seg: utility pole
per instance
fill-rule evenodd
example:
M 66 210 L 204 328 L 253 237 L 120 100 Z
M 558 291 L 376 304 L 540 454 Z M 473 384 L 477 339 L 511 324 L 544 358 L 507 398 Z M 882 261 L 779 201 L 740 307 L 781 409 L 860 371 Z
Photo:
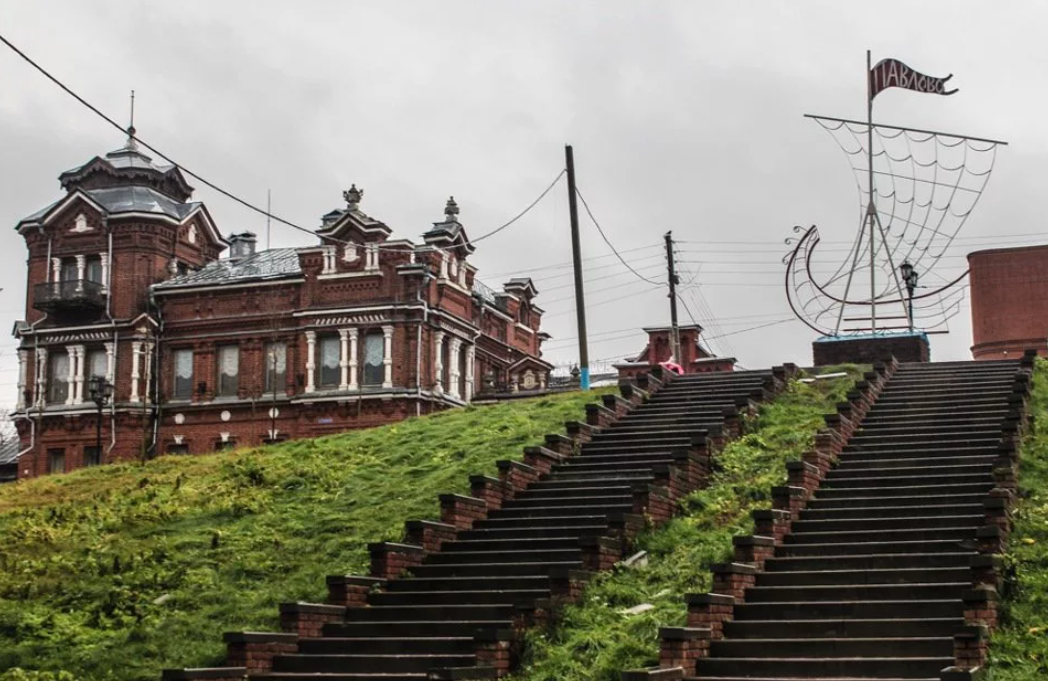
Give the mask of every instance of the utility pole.
M 566 145 L 565 150 L 572 246 L 575 295 L 579 349 L 580 388 L 588 391 L 590 383 L 584 297 L 577 203 L 573 150 L 571 145 Z
M 676 285 L 680 282 L 675 272 L 675 265 L 673 247 L 672 231 L 668 231 L 665 235 L 666 253 L 667 262 L 671 320 L 671 350 L 674 362 L 682 363 L 677 307 Z

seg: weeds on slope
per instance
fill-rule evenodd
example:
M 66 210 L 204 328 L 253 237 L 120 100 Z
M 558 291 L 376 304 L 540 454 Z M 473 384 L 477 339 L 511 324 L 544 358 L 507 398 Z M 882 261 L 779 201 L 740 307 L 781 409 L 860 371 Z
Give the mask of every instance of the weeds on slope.
M 454 410 L 375 429 L 207 456 L 164 457 L 145 464 L 112 465 L 0 487 L 0 670 L 17 667 L 45 672 L 0 671 L 0 681 L 156 679 L 164 667 L 207 666 L 221 660 L 221 633 L 230 630 L 275 630 L 280 601 L 324 599 L 325 575 L 367 571 L 366 543 L 400 537 L 405 519 L 438 517 L 438 492 L 467 492 L 469 473 L 494 473 L 496 459 L 521 457 L 521 446 L 539 443 L 546 432 L 562 432 L 564 421 L 582 418 L 584 406 L 605 390 Z M 63 669 L 73 676 L 54 676 Z
M 1009 553 L 1005 557 L 1008 580 L 1003 590 L 1002 625 L 992 638 L 990 667 L 995 681 L 1033 681 L 1048 678 L 1048 361 L 1038 359 L 1035 369 L 1031 409 L 1034 419 L 1033 429 L 1020 449 L 1019 499 L 1014 517 L 1014 527 L 1010 541 Z
M 638 549 L 650 553 L 646 568 L 622 569 L 599 575 L 588 585 L 580 601 L 565 608 L 549 630 L 532 632 L 527 642 L 525 665 L 514 681 L 617 681 L 620 670 L 656 664 L 659 626 L 682 626 L 686 618 L 685 593 L 709 591 L 711 564 L 731 559 L 731 536 L 752 531 L 751 510 L 771 507 L 771 487 L 785 483 L 785 461 L 800 458 L 824 423 L 822 415 L 832 412 L 866 367 L 847 365 L 823 370 L 847 372 L 849 376 L 807 384 L 795 382 L 773 402 L 761 406 L 759 416 L 748 426 L 748 434 L 728 444 L 716 458 L 716 468 L 709 487 L 683 499 L 683 513 L 658 530 L 646 533 L 638 539 Z M 625 610 L 646 604 L 653 607 L 633 615 Z

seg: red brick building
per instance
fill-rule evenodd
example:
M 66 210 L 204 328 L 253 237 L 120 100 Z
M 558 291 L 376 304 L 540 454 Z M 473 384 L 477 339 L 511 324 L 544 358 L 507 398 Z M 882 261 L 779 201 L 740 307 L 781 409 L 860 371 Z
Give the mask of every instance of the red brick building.
M 648 335 L 648 342 L 644 349 L 635 357 L 614 365 L 620 379 L 631 378 L 646 373 L 662 362 L 673 361 L 681 366 L 686 373 L 733 371 L 736 360 L 732 357 L 716 357 L 701 344 L 700 338 L 703 328 L 698 324 L 678 326 L 679 339 L 681 348 L 681 357 L 677 358 L 672 357 L 671 327 L 656 327 L 643 329 Z
M 1042 357 L 1048 354 L 1048 245 L 984 250 L 968 254 L 973 338 L 972 355 L 975 360 L 1020 358 L 1026 348 L 1035 348 Z
M 530 279 L 513 279 L 496 292 L 477 281 L 469 257 L 474 251 L 451 198 L 442 219 L 425 232 L 421 244 L 391 237 L 392 229 L 359 209 L 363 192 L 354 187 L 344 193 L 346 205 L 323 216 L 317 246 L 256 251 L 254 235 L 248 232 L 223 237 L 203 204 L 190 201 L 192 189 L 177 168 L 155 165 L 130 139 L 126 146 L 60 175 L 64 198 L 17 223 L 29 251 L 26 318 L 15 325 L 20 367 L 16 421 L 22 443 L 19 478 L 162 453 L 198 453 L 372 426 L 465 403 L 484 388 L 545 387 L 551 365 L 541 360 L 541 310 L 534 302 L 537 292 Z M 95 449 L 98 410 L 87 390 L 92 377 L 105 377 L 115 389 L 102 414 L 103 447 Z

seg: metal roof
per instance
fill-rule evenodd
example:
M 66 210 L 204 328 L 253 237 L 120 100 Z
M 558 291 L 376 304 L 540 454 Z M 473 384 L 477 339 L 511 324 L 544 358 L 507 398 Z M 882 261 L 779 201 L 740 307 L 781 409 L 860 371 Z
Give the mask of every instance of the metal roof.
M 80 191 L 102 206 L 108 214 L 113 215 L 124 213 L 150 213 L 163 215 L 180 221 L 202 204 L 198 202 L 182 203 L 151 188 L 140 186 L 122 186 Z M 23 219 L 20 223 L 41 221 L 59 204 L 69 197 L 65 197 L 41 210 Z
M 21 443 L 16 429 L 13 422 L 9 420 L 0 421 L 0 466 L 13 463 L 17 460 L 19 451 L 21 450 Z
M 219 285 L 236 281 L 285 277 L 302 273 L 296 248 L 278 248 L 261 251 L 241 259 L 223 259 L 212 262 L 199 270 L 182 275 L 154 285 L 155 289 L 168 289 L 182 287 Z

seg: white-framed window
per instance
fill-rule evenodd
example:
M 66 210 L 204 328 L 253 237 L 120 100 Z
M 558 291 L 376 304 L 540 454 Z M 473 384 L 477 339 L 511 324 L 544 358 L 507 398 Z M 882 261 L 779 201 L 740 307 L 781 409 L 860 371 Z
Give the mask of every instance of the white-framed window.
M 373 331 L 365 334 L 363 340 L 364 350 L 363 377 L 362 384 L 367 385 L 382 385 L 384 381 L 384 334 L 380 331 Z
M 188 400 L 192 398 L 193 388 L 193 351 L 189 349 L 178 349 L 173 351 L 173 382 L 172 399 L 181 400 Z
M 330 388 L 339 386 L 341 381 L 341 369 L 340 365 L 341 355 L 341 339 L 338 335 L 321 336 L 317 342 L 317 362 L 319 369 L 319 375 L 318 386 Z
M 217 395 L 221 397 L 236 397 L 239 389 L 239 347 L 235 345 L 226 345 L 218 347 L 218 362 Z
M 287 346 L 285 342 L 268 342 L 265 346 L 265 364 L 264 368 L 265 376 L 264 384 L 266 394 L 286 392 L 287 380 L 286 370 Z
M 64 352 L 53 352 L 48 359 L 48 386 L 47 401 L 51 404 L 60 404 L 65 403 L 69 395 L 69 383 L 70 355 Z

